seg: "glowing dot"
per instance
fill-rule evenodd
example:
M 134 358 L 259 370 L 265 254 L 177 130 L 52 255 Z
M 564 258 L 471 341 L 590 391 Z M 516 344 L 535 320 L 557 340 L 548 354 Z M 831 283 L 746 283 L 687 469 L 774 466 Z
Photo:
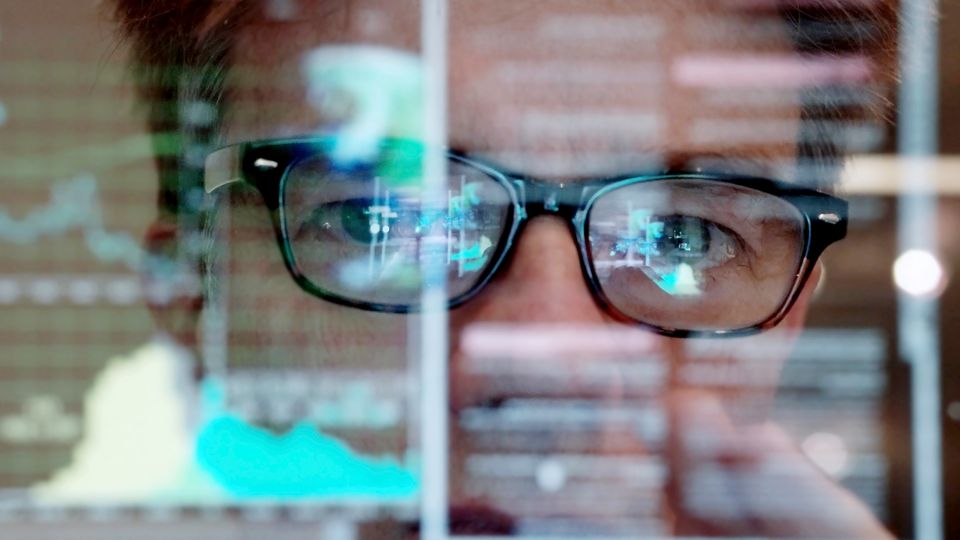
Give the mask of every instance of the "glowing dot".
M 913 296 L 932 296 L 940 293 L 945 283 L 945 274 L 942 264 L 932 253 L 922 250 L 909 250 L 900 255 L 895 262 L 893 268 L 894 281 L 901 290 Z
M 158 306 L 169 304 L 174 297 L 175 293 L 174 288 L 168 283 L 163 281 L 157 280 L 146 285 L 144 291 L 144 296 L 149 302 Z
M 29 288 L 29 292 L 32 298 L 39 303 L 44 304 L 51 304 L 56 301 L 60 294 L 60 284 L 56 281 L 49 279 L 40 279 L 30 284 Z
M 960 402 L 954 401 L 949 404 L 947 408 L 947 414 L 952 420 L 956 421 L 960 421 Z
M 91 280 L 82 279 L 78 279 L 71 282 L 68 286 L 68 295 L 75 303 L 82 304 L 90 304 L 94 302 L 98 294 L 98 288 L 97 284 Z
M 388 233 L 390 230 L 390 229 L 389 225 L 384 225 L 382 229 L 383 234 L 384 233 Z
M 117 279 L 105 285 L 105 295 L 107 299 L 116 304 L 125 305 L 129 305 L 136 301 L 140 293 L 140 289 L 138 281 L 134 279 Z
M 847 471 L 849 463 L 849 453 L 843 439 L 834 433 L 818 432 L 810 435 L 802 442 L 801 447 L 806 456 L 828 474 L 834 477 L 843 476 Z
M 0 280 L 0 303 L 5 304 L 9 304 L 15 302 L 21 294 L 21 287 L 16 281 L 9 279 Z
M 567 477 L 565 467 L 560 463 L 553 459 L 547 459 L 539 464 L 536 471 L 536 480 L 539 487 L 546 492 L 555 492 L 561 489 L 565 485 Z
M 373 234 L 377 234 L 379 233 L 381 229 L 379 224 L 375 223 L 370 225 L 370 233 Z

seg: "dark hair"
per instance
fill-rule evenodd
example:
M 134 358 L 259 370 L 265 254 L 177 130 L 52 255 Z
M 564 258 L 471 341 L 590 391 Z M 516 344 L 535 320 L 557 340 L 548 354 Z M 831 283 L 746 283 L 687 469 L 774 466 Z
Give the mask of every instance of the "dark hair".
M 242 0 L 115 0 L 115 14 L 124 36 L 129 38 L 131 53 L 131 67 L 139 96 L 146 109 L 148 126 L 153 136 L 154 156 L 159 174 L 158 207 L 161 219 L 173 219 L 197 212 L 196 188 L 202 185 L 202 163 L 198 154 L 212 138 L 222 115 L 224 82 L 233 40 L 243 20 L 243 15 L 250 12 L 254 3 Z M 206 107 L 205 122 L 196 122 L 196 107 Z
M 225 76 L 231 65 L 232 45 L 239 28 L 262 7 L 263 0 L 113 0 L 115 16 L 123 34 L 131 43 L 133 71 L 141 99 L 146 106 L 160 178 L 158 205 L 161 218 L 173 220 L 196 231 L 202 196 L 202 165 L 229 103 L 224 97 Z M 896 46 L 897 0 L 716 0 L 747 12 L 762 15 L 779 14 L 786 22 L 798 52 L 811 55 L 861 54 L 871 58 L 886 81 L 892 81 Z M 845 151 L 830 132 L 838 121 L 885 113 L 890 108 L 884 92 L 872 101 L 874 110 L 866 111 L 854 100 L 823 97 L 827 94 L 843 96 L 864 89 L 824 88 L 809 91 L 802 114 L 806 131 L 798 150 L 802 160 L 818 163 L 817 178 L 832 177 L 822 171 L 836 169 Z

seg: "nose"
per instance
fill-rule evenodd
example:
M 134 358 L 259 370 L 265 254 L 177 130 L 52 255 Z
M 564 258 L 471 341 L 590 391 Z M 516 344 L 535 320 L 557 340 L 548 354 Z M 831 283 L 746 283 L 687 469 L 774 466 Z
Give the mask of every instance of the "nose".
M 602 411 L 623 406 L 624 399 L 650 396 L 665 382 L 667 376 L 657 351 L 663 340 L 642 330 L 616 324 L 595 301 L 582 273 L 577 247 L 567 222 L 554 214 L 532 217 L 517 239 L 511 259 L 478 296 L 450 313 L 452 350 L 450 378 L 450 398 L 453 411 L 484 410 L 492 399 L 505 401 L 509 411 L 536 411 L 543 398 L 560 406 L 566 403 L 592 403 L 600 413 L 587 419 L 600 436 L 592 442 L 591 452 L 643 453 L 648 435 L 614 422 L 608 425 Z M 578 434 L 571 426 L 545 426 L 545 436 L 565 440 Z M 474 428 L 460 424 L 454 443 L 469 447 Z
M 567 380 L 551 391 L 573 395 L 601 395 L 614 399 L 623 393 L 620 361 L 625 358 L 638 359 L 628 369 L 644 368 L 639 361 L 647 357 L 656 363 L 665 341 L 645 331 L 618 324 L 597 304 L 584 278 L 576 245 L 567 222 L 556 215 L 540 215 L 530 220 L 517 239 L 512 256 L 480 294 L 450 313 L 452 365 L 451 394 L 454 402 L 470 402 L 472 395 L 495 391 L 497 377 L 513 378 L 511 384 L 521 384 L 514 371 L 518 365 L 531 369 L 532 382 L 555 379 L 535 376 L 541 368 L 552 374 L 563 373 Z M 640 374 L 644 380 L 639 391 L 645 393 L 648 384 L 661 385 L 662 378 Z M 600 374 L 585 372 L 598 369 L 607 370 Z M 501 373 L 501 361 L 509 368 Z
M 568 226 L 560 217 L 550 215 L 531 218 L 517 240 L 512 256 L 480 295 L 451 314 L 452 321 L 514 323 L 570 323 L 587 324 L 608 322 L 609 318 L 595 302 L 582 273 L 577 248 Z

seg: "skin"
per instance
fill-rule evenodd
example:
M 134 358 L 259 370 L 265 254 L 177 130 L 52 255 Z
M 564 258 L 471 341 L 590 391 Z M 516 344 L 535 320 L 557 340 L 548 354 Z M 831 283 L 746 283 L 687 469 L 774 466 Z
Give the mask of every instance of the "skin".
M 559 183 L 636 171 L 655 163 L 683 166 L 700 156 L 722 155 L 740 160 L 739 172 L 761 173 L 794 156 L 795 141 L 772 141 L 747 147 L 730 143 L 725 137 L 698 137 L 693 125 L 700 118 L 776 119 L 800 128 L 798 106 L 717 105 L 708 92 L 680 84 L 669 70 L 680 58 L 717 51 L 745 54 L 790 54 L 786 36 L 774 33 L 759 46 L 733 24 L 716 2 L 698 1 L 451 1 L 450 144 L 499 165 Z M 670 472 L 654 511 L 678 534 L 883 538 L 887 534 L 865 507 L 806 460 L 781 429 L 767 421 L 766 410 L 776 390 L 781 367 L 799 331 L 820 272 L 817 267 L 791 312 L 777 328 L 755 337 L 708 341 L 680 340 L 644 333 L 622 354 L 662 360 L 668 372 L 655 394 L 670 427 L 666 446 L 656 448 L 614 426 L 599 432 L 590 453 L 663 456 Z M 222 295 L 226 298 L 231 368 L 281 366 L 396 370 L 406 365 L 409 332 L 418 328 L 417 317 L 364 312 L 329 304 L 304 294 L 286 274 L 259 196 L 250 188 L 236 186 L 216 228 Z M 524 396 L 503 394 L 497 374 L 476 374 L 479 353 L 466 345 L 470 331 L 484 328 L 545 329 L 626 329 L 598 307 L 583 279 L 575 244 L 566 224 L 554 217 L 533 218 L 516 246 L 514 256 L 477 298 L 450 313 L 452 496 L 455 504 L 480 504 L 508 513 L 501 500 L 470 488 L 463 470 L 477 442 L 460 423 L 462 412 L 486 400 Z M 415 52 L 419 46 L 419 7 L 414 1 L 303 2 L 292 18 L 257 17 L 239 33 L 234 62 L 256 72 L 262 83 L 230 93 L 231 110 L 223 129 L 223 144 L 313 132 L 327 128 L 335 118 L 308 103 L 301 67 L 304 52 L 334 44 L 364 44 Z M 598 357 L 597 350 L 615 346 L 619 338 L 609 337 L 574 345 L 565 355 L 546 359 L 551 370 L 571 374 L 566 392 L 615 407 L 638 394 L 631 382 L 614 375 L 602 387 L 586 386 L 585 365 L 610 360 Z M 713 516 L 694 505 L 697 473 L 712 465 L 724 479 L 724 499 L 734 501 L 735 513 Z M 748 370 L 755 378 L 749 387 L 734 384 L 724 392 L 686 380 L 684 367 L 696 364 Z M 363 452 L 401 451 L 407 442 L 401 430 L 375 439 L 338 432 Z M 612 119 L 627 114 L 654 114 L 657 126 L 649 130 L 617 130 Z M 772 492 L 804 502 L 795 513 L 772 515 L 763 504 Z M 589 17 L 606 31 L 579 39 L 569 30 L 570 16 Z M 628 17 L 666 30 L 661 36 L 616 31 Z M 578 72 L 592 68 L 610 74 L 647 74 L 611 80 L 608 85 L 577 77 Z M 696 42 L 704 21 L 712 21 L 717 40 Z M 762 363 L 745 363 L 743 351 L 762 352 Z M 576 518 L 590 521 L 593 508 L 584 508 Z M 543 115 L 561 119 L 544 128 Z M 595 119 L 605 113 L 610 127 Z M 737 404 L 751 403 L 747 414 Z M 769 466 L 775 459 L 787 469 Z M 550 73 L 545 82 L 534 74 Z

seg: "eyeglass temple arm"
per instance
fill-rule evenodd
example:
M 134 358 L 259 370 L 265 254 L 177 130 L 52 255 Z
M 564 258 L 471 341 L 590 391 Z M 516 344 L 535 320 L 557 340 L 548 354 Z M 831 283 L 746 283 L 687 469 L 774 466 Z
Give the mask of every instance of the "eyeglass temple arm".
M 207 193 L 211 193 L 218 187 L 243 180 L 241 159 L 243 154 L 241 145 L 234 145 L 219 149 L 211 153 L 204 162 L 204 188 Z

